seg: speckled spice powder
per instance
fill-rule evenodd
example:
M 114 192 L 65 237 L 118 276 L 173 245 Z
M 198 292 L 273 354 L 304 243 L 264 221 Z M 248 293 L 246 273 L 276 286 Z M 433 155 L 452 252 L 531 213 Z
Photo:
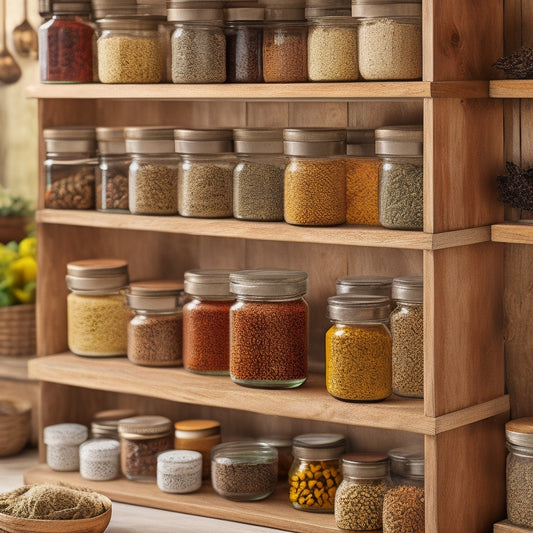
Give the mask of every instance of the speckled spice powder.
M 514 454 L 509 454 L 507 460 L 507 517 L 513 524 L 533 528 L 533 457 L 527 457 Z
M 389 489 L 385 495 L 383 505 L 383 533 L 424 533 L 425 529 L 425 506 L 424 487 L 405 485 Z
M 274 28 L 269 28 L 267 25 L 264 30 L 263 53 L 263 74 L 265 82 L 302 82 L 307 81 L 307 36 L 305 28 L 298 27 Z
M 178 208 L 178 170 L 173 168 L 160 165 L 146 164 L 139 164 L 133 175 L 130 166 L 129 201 L 129 208 L 132 213 L 137 214 L 168 215 L 177 214 Z
M 346 220 L 348 224 L 372 225 L 379 226 L 378 195 L 379 172 L 380 162 L 379 158 L 364 158 L 348 157 L 346 163 L 346 193 L 347 211 Z
M 277 461 L 262 463 L 234 463 L 227 459 L 222 458 L 212 462 L 212 481 L 213 487 L 218 494 L 228 499 L 241 500 L 246 500 L 263 498 L 272 493 L 275 489 L 277 481 Z

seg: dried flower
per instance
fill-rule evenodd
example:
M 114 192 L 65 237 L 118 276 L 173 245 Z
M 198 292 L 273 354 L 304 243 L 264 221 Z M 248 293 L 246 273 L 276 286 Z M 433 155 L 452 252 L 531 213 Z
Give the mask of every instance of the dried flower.
M 528 79 L 533 78 L 533 49 L 528 47 L 523 47 L 522 49 L 507 56 L 499 58 L 493 65 L 493 67 L 504 71 L 508 78 L 515 79 Z
M 507 175 L 498 176 L 497 181 L 500 195 L 499 200 L 508 205 L 514 208 L 518 208 L 522 210 L 533 211 L 533 168 L 522 169 L 512 162 L 506 162 Z

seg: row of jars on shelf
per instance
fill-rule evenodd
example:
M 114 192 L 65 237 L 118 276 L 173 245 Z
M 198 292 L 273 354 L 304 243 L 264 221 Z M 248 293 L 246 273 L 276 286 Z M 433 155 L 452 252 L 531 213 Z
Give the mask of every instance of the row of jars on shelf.
M 180 129 L 153 127 L 103 128 L 46 128 L 43 133 L 47 154 L 45 165 L 47 181 L 45 207 L 59 209 L 90 209 L 148 215 L 179 215 L 187 217 L 211 218 L 232 217 L 255 221 L 285 221 L 293 225 L 322 226 L 344 224 L 380 225 L 392 229 L 423 230 L 423 135 L 422 126 L 384 126 L 375 130 L 314 128 L 261 129 L 257 128 L 219 129 Z M 95 157 L 98 145 L 99 163 Z
M 211 375 L 230 375 L 232 381 L 240 385 L 259 388 L 294 388 L 303 385 L 308 376 L 308 306 L 304 298 L 307 288 L 306 272 L 287 270 L 249 270 L 232 272 L 224 270 L 193 270 L 185 272 L 184 285 L 171 281 L 149 281 L 128 283 L 128 267 L 126 261 L 101 259 L 71 262 L 67 266 L 67 286 L 71 292 L 67 297 L 69 350 L 78 355 L 98 357 L 126 355 L 132 363 L 147 366 L 182 366 L 192 372 Z M 325 336 L 326 368 L 326 389 L 337 399 L 349 401 L 374 401 L 386 399 L 393 392 L 403 396 L 423 398 L 423 289 L 421 276 L 398 278 L 343 278 L 337 282 L 337 295 L 328 298 L 328 316 L 333 324 Z M 391 314 L 391 300 L 395 304 Z
M 125 8 L 93 23 L 89 22 L 90 2 L 53 2 L 51 19 L 39 27 L 39 52 L 42 82 L 158 83 L 168 81 L 181 84 L 239 82 L 243 83 L 280 82 L 380 80 L 415 80 L 422 78 L 422 63 L 421 0 L 410 0 L 392 3 L 387 0 L 352 0 L 351 10 L 349 2 L 307 2 L 315 7 L 293 7 L 290 2 L 272 8 L 252 7 L 223 9 L 212 2 L 204 8 L 201 1 L 185 7 L 182 0 L 170 1 L 168 5 L 166 21 L 156 16 L 135 16 Z

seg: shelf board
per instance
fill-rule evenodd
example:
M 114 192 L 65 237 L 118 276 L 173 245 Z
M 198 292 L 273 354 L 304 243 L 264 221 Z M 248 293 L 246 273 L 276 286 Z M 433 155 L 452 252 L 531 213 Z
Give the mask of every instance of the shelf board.
M 533 529 L 525 527 L 517 526 L 513 524 L 507 520 L 505 520 L 494 524 L 493 533 L 532 533 Z
M 29 363 L 29 376 L 34 379 L 78 387 L 145 396 L 190 404 L 203 405 L 242 410 L 269 415 L 404 431 L 422 434 L 433 435 L 485 419 L 509 411 L 509 398 L 505 396 L 471 407 L 435 418 L 424 416 L 423 400 L 401 398 L 394 396 L 382 402 L 370 403 L 352 403 L 339 401 L 330 396 L 325 389 L 324 376 L 313 374 L 301 388 L 294 390 L 274 390 L 247 388 L 235 384 L 227 377 L 205 376 L 188 372 L 181 368 L 164 368 L 142 367 L 132 364 L 125 358 L 83 358 L 68 353 L 36 358 Z
M 490 241 L 490 227 L 487 226 L 435 234 L 411 231 L 391 230 L 379 227 L 360 226 L 314 227 L 293 226 L 282 222 L 251 222 L 234 219 L 203 219 L 174 216 L 166 217 L 94 212 L 96 211 L 59 210 L 45 209 L 37 212 L 36 221 L 40 223 L 103 228 L 123 229 L 141 231 L 154 231 L 189 235 L 239 238 L 259 240 L 375 247 L 385 247 L 403 249 L 434 250 L 473 244 Z
M 490 97 L 497 98 L 533 98 L 533 80 L 508 80 L 493 80 L 489 82 L 489 91 Z
M 493 225 L 491 229 L 492 237 L 492 241 L 499 242 L 517 244 L 533 244 L 533 224 L 520 224 L 509 222 L 511 223 L 505 223 Z
M 34 356 L 17 356 L 15 357 L 0 357 L 0 379 L 11 379 L 24 381 L 28 381 L 28 363 Z

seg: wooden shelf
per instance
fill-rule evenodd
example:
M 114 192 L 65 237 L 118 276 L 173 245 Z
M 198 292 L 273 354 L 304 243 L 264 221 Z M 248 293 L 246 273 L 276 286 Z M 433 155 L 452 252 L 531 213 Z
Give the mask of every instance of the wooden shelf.
M 533 529 L 525 527 L 517 526 L 513 524 L 507 520 L 505 520 L 494 524 L 493 533 L 532 533 Z
M 343 225 L 338 227 L 299 227 L 280 222 L 250 222 L 233 219 L 199 219 L 176 216 L 164 217 L 106 213 L 92 211 L 58 210 L 45 209 L 37 212 L 36 219 L 38 223 L 55 224 L 74 226 L 152 231 L 202 236 L 224 237 L 286 242 L 329 244 L 423 250 L 435 250 L 473 244 L 490 241 L 490 227 L 487 226 L 435 234 L 420 232 L 393 230 L 377 227 Z
M 493 80 L 489 82 L 489 91 L 490 97 L 497 98 L 533 98 L 533 80 Z
M 16 357 L 0 357 L 0 379 L 28 380 L 28 362 L 34 357 L 24 356 L 18 356 Z
M 533 244 L 533 224 L 502 223 L 500 224 L 493 225 L 491 229 L 492 237 L 492 241 L 516 244 Z

